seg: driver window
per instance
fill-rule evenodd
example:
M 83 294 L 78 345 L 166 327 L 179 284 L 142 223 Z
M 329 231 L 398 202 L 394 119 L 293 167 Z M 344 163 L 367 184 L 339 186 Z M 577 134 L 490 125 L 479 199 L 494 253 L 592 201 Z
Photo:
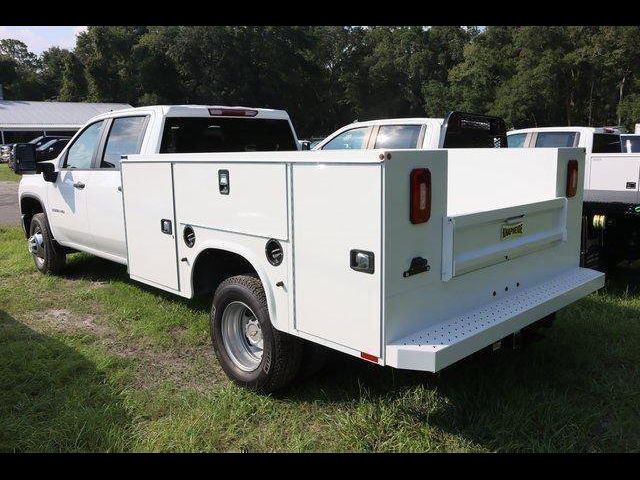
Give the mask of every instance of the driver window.
M 100 121 L 90 125 L 81 133 L 68 150 L 63 168 L 76 169 L 90 169 L 92 164 L 93 157 L 99 143 L 101 137 L 104 121 Z

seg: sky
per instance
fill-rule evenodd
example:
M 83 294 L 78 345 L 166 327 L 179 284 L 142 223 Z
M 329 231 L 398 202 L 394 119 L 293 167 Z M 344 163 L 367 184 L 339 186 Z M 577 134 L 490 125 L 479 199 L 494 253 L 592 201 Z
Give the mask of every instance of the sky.
M 39 54 L 51 47 L 56 46 L 69 49 L 73 49 L 75 46 L 77 34 L 87 29 L 87 26 L 0 26 L 0 39 L 12 38 L 23 41 L 31 52 Z
M 87 26 L 0 26 L 0 39 L 11 38 L 23 41 L 33 53 L 39 54 L 51 47 L 56 46 L 69 49 L 73 49 L 75 46 L 77 34 L 87 29 Z M 478 27 L 483 30 L 486 27 Z

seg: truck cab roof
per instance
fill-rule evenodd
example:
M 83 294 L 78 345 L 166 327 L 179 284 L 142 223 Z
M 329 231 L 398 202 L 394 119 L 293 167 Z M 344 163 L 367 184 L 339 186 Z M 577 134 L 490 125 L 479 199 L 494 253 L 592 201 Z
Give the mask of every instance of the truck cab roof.
M 363 121 L 356 121 L 339 129 L 341 130 L 357 126 L 389 125 L 407 124 L 408 125 L 420 124 L 435 123 L 439 125 L 442 125 L 444 118 L 439 118 L 416 117 L 414 118 L 394 118 Z
M 286 111 L 273 109 L 237 106 L 207 105 L 152 105 L 154 106 L 135 107 L 109 112 L 93 117 L 90 121 L 120 116 L 134 115 L 136 114 L 153 112 L 166 117 L 209 117 L 218 116 L 248 118 L 273 119 L 282 119 L 289 120 L 289 116 Z M 236 110 L 238 115 L 233 115 Z

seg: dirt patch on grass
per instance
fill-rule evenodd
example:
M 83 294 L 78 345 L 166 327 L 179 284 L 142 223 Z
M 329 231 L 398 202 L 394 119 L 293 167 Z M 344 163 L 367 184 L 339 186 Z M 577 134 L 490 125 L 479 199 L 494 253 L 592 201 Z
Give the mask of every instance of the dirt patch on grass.
M 39 317 L 42 324 L 59 331 L 72 334 L 83 331 L 92 333 L 99 337 L 103 337 L 107 336 L 111 333 L 109 329 L 101 325 L 96 325 L 94 315 L 84 314 L 77 314 L 65 309 L 50 309 L 43 312 L 34 314 L 34 317 Z
M 101 323 L 93 314 L 79 314 L 66 309 L 49 309 L 45 311 L 30 314 L 27 322 L 33 327 L 40 330 L 52 330 L 71 335 L 90 334 L 96 337 L 96 341 L 112 355 L 133 360 L 135 367 L 134 388 L 151 388 L 167 382 L 171 383 L 179 387 L 185 387 L 200 391 L 208 390 L 224 379 L 210 346 L 177 346 L 175 350 L 161 350 L 135 337 L 123 337 L 112 327 Z

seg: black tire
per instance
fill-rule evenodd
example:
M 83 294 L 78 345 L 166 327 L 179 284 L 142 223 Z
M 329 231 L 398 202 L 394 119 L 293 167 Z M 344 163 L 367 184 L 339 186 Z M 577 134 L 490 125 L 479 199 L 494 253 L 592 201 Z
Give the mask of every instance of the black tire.
M 44 213 L 38 213 L 33 216 L 30 223 L 29 232 L 30 238 L 38 233 L 42 235 L 42 242 L 41 246 L 38 250 L 39 253 L 32 253 L 35 265 L 40 272 L 46 274 L 59 274 L 65 266 L 66 260 L 66 255 L 63 247 L 56 242 L 50 230 L 48 222 Z
M 214 349 L 221 366 L 228 377 L 237 384 L 261 393 L 269 393 L 287 386 L 294 378 L 299 370 L 301 354 L 301 343 L 297 338 L 281 332 L 272 327 L 268 311 L 266 296 L 260 280 L 254 276 L 245 275 L 228 278 L 219 285 L 214 294 L 210 318 L 211 336 Z M 261 330 L 263 344 L 262 357 L 259 364 L 254 370 L 246 371 L 239 367 L 229 354 L 226 346 L 222 330 L 223 316 L 225 310 L 232 302 L 241 302 L 249 308 L 257 320 Z

